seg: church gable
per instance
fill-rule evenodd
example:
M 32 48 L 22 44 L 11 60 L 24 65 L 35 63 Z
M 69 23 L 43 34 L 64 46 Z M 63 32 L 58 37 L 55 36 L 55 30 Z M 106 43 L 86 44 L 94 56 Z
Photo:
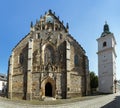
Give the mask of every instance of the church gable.
M 59 19 L 59 17 L 56 17 L 54 12 L 53 14 L 51 10 L 50 10 L 46 13 L 45 14 L 45 15 L 40 17 L 40 21 L 36 21 L 36 23 L 34 26 L 32 22 L 31 23 L 31 30 L 34 30 L 32 31 L 36 30 L 35 31 L 40 30 L 57 31 L 63 31 L 67 32 L 68 26 L 68 24 L 66 24 L 66 28 L 63 24 L 63 20 L 62 23 Z

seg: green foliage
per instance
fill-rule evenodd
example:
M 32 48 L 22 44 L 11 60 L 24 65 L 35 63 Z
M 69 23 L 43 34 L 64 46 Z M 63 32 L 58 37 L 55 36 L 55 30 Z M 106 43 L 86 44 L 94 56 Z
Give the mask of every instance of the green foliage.
M 98 78 L 97 74 L 96 76 L 94 72 L 90 72 L 90 84 L 91 90 L 93 88 L 97 88 L 98 86 Z

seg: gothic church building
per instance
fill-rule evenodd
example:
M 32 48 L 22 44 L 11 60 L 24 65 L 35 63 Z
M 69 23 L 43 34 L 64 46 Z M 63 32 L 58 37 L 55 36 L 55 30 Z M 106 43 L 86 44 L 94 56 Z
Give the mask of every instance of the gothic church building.
M 8 81 L 8 98 L 16 98 L 29 100 L 36 99 L 43 99 L 46 97 L 62 98 L 65 99 L 69 97 L 85 95 L 87 95 L 90 91 L 89 82 L 90 84 L 89 73 L 89 63 L 85 51 L 81 46 L 69 33 L 69 27 L 68 22 L 65 27 L 62 20 L 61 22 L 57 16 L 56 18 L 55 13 L 53 13 L 50 9 L 45 15 L 41 17 L 39 21 L 36 21 L 36 24 L 31 23 L 30 32 L 13 48 L 12 53 L 9 60 Z

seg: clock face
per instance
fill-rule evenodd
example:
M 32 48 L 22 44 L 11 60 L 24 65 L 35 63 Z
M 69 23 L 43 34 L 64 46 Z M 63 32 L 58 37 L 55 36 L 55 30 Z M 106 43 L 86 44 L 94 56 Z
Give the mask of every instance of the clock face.
M 53 23 L 53 18 L 50 16 L 46 16 L 46 23 Z

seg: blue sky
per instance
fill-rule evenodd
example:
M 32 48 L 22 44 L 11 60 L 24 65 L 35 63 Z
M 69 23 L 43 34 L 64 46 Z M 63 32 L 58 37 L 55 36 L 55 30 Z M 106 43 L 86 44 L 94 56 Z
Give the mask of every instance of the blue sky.
M 103 30 L 103 26 L 106 20 L 108 22 L 110 29 L 111 32 L 114 33 L 117 43 L 116 51 L 117 53 L 117 79 L 120 79 L 120 74 L 119 70 L 120 66 L 120 18 L 120 5 L 119 7 L 120 1 L 118 0 L 67 0 L 1 0 L 0 7 L 0 53 L 0 73 L 7 73 L 8 67 L 8 60 L 13 48 L 25 35 L 29 33 L 30 29 L 30 23 L 32 20 L 35 24 L 37 18 L 39 20 L 40 16 L 50 9 L 51 9 L 57 14 L 55 15 L 60 17 L 60 20 L 63 20 L 65 25 L 68 21 L 70 27 L 69 32 L 81 45 L 84 48 L 89 59 L 90 71 L 94 71 L 94 72 L 98 73 L 97 56 L 96 51 L 97 53 L 97 43 L 96 39 L 99 38 Z

